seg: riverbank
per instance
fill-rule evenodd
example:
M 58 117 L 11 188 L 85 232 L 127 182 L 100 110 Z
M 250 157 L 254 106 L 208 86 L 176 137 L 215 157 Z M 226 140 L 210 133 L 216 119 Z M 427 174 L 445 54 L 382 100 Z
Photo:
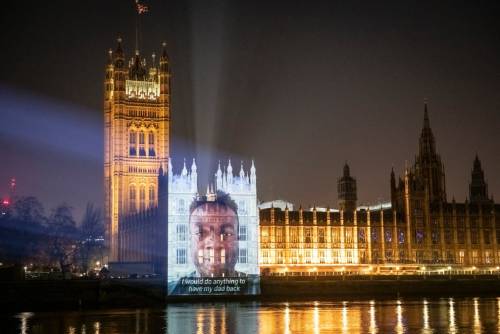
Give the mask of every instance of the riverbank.
M 303 299 L 328 300 L 356 298 L 393 298 L 423 296 L 433 297 L 468 296 L 485 296 L 500 295 L 500 278 L 496 275 L 467 275 L 459 276 L 437 275 L 433 276 L 411 275 L 393 275 L 375 276 L 368 275 L 352 277 L 345 276 L 331 277 L 314 276 L 310 277 L 261 277 L 261 296 L 187 296 L 167 297 L 164 280 L 154 279 L 92 280 L 31 280 L 8 282 L 0 282 L 1 295 L 0 302 L 0 309 L 21 311 L 55 309 L 86 309 L 104 307 L 116 307 L 120 308 L 161 306 L 171 302 L 270 300 L 286 301 Z

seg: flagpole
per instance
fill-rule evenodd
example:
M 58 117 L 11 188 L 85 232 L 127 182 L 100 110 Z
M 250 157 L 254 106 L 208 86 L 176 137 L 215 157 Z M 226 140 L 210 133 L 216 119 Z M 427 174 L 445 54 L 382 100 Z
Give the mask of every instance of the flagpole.
M 135 0 L 136 21 L 135 28 L 135 48 L 136 54 L 139 50 L 139 32 L 138 34 L 139 26 L 139 17 L 140 15 L 138 11 L 138 4 L 139 0 Z

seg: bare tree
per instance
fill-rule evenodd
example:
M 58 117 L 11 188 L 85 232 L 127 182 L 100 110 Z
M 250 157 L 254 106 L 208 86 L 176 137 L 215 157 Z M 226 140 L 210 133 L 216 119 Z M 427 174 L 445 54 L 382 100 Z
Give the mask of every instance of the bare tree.
M 75 255 L 77 250 L 77 237 L 78 239 L 76 224 L 72 215 L 72 208 L 64 203 L 53 209 L 49 221 L 49 227 L 51 235 L 51 239 L 49 253 L 52 259 L 57 262 L 60 268 L 63 273 L 68 272 L 71 266 L 74 262 Z
M 101 211 L 99 208 L 94 208 L 93 204 L 88 203 L 82 221 L 80 228 L 79 259 L 80 259 L 83 272 L 88 272 L 89 266 L 97 260 L 101 261 L 104 250 L 104 226 Z

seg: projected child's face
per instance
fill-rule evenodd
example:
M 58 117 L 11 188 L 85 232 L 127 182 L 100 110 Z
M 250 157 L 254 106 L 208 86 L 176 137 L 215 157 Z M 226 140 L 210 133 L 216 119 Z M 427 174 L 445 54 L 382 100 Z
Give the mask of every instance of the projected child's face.
M 237 261 L 238 251 L 238 218 L 236 213 L 230 208 L 224 205 L 214 202 L 208 202 L 198 207 L 191 213 L 190 220 L 191 249 L 193 260 L 198 272 L 202 276 L 230 276 L 234 274 L 234 268 Z

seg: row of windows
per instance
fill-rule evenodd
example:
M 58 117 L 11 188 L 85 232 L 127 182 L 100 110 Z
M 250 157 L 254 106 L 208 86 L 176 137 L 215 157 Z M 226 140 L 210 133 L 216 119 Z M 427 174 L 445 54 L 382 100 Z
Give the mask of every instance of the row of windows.
M 317 263 L 321 264 L 330 263 L 337 264 L 366 263 L 369 259 L 367 251 L 347 249 L 341 250 L 298 250 L 294 249 L 290 250 L 269 250 L 263 249 L 261 252 L 261 263 L 266 264 L 312 264 Z M 438 251 L 432 251 L 430 262 L 434 263 L 483 264 L 494 264 L 494 253 L 490 251 L 485 251 L 482 257 L 480 251 L 476 250 L 472 250 L 470 254 L 470 260 L 466 256 L 466 250 L 459 250 L 456 254 L 449 250 L 442 254 Z M 375 250 L 372 252 L 371 263 L 379 263 L 382 261 L 388 262 L 406 260 L 406 253 L 402 251 L 395 252 L 391 250 L 386 250 L 383 254 Z M 425 263 L 429 262 L 424 251 L 415 251 L 416 263 Z M 500 251 L 498 251 L 498 256 L 500 259 Z
M 138 131 L 130 130 L 129 135 L 129 155 L 132 156 L 152 156 L 152 157 L 156 156 L 155 147 L 155 136 L 154 132 L 150 131 L 147 135 L 148 140 L 146 145 L 146 133 L 143 131 Z
M 213 248 L 209 248 L 207 249 L 200 249 L 198 252 L 198 263 L 215 263 L 215 252 Z M 187 248 L 177 248 L 176 251 L 176 264 L 187 264 Z M 239 263 L 246 264 L 248 260 L 248 256 L 247 249 L 241 248 L 243 249 L 239 249 L 238 260 Z M 220 259 L 220 263 L 225 263 L 226 256 L 225 255 L 225 250 L 221 249 L 219 255 L 218 253 Z
M 296 243 L 300 242 L 311 243 L 315 242 L 322 243 L 327 243 L 327 229 L 321 227 L 317 228 L 317 235 L 314 235 L 313 228 L 311 227 L 303 227 L 303 240 L 301 240 L 300 232 L 300 228 L 294 227 L 289 227 L 289 242 Z M 286 231 L 284 227 L 261 227 L 261 242 L 276 242 L 278 243 L 285 242 L 285 237 Z M 331 235 L 332 241 L 330 242 L 337 243 L 343 242 L 348 243 L 353 243 L 355 238 L 355 229 L 350 227 L 345 227 L 343 236 L 340 232 L 340 228 L 333 228 Z M 362 243 L 366 243 L 366 235 L 365 228 L 358 228 L 357 242 Z
M 146 111 L 130 110 L 129 113 L 130 117 L 131 116 L 137 117 L 135 116 L 142 117 L 149 117 L 149 118 L 153 117 L 157 117 L 157 114 L 159 114 L 155 111 Z
M 365 258 L 365 252 L 353 250 L 333 250 L 330 252 L 323 250 L 318 250 L 317 254 L 311 250 L 306 250 L 303 252 L 296 250 L 291 250 L 288 256 L 285 251 L 280 250 L 273 252 L 266 250 L 261 250 L 261 263 L 266 264 L 274 264 L 272 263 L 283 264 L 287 263 L 296 264 L 310 264 L 317 263 L 321 264 L 330 263 L 345 263 L 347 264 L 358 263 Z M 360 255 L 363 257 L 360 259 Z
M 284 227 L 261 227 L 261 242 L 266 243 L 271 242 L 282 243 L 286 241 L 293 243 L 327 243 L 326 229 L 321 227 L 317 228 L 317 235 L 314 235 L 312 227 L 303 227 L 303 236 L 300 235 L 300 228 L 292 227 L 289 228 L 289 239 L 285 240 L 286 231 Z M 348 244 L 354 243 L 355 229 L 353 228 L 344 227 L 344 234 L 342 235 L 340 227 L 334 227 L 331 233 L 331 242 L 337 244 L 342 242 Z M 471 244 L 481 244 L 481 230 L 484 244 L 489 246 L 493 241 L 493 231 L 486 229 L 470 229 L 470 240 Z M 384 243 L 392 243 L 397 236 L 397 243 L 401 244 L 405 243 L 405 232 L 403 228 L 397 228 L 395 236 L 393 228 L 388 228 L 384 230 L 383 239 Z M 414 243 L 422 245 L 425 241 L 425 229 L 422 227 L 417 227 L 412 238 Z M 439 244 L 441 240 L 440 228 L 432 228 L 430 236 L 432 244 Z M 376 244 L 382 241 L 381 236 L 381 231 L 376 228 L 371 228 L 371 242 Z M 357 242 L 363 244 L 368 242 L 365 228 L 359 227 L 357 233 Z M 458 228 L 457 231 L 457 242 L 460 244 L 466 244 L 466 230 Z M 445 244 L 453 244 L 453 230 L 449 229 L 444 229 L 444 240 Z M 500 243 L 500 231 L 496 232 L 497 243 Z
M 187 207 L 184 199 L 178 199 L 175 204 L 177 206 L 173 208 L 173 211 L 178 213 L 179 214 L 185 214 L 187 209 Z M 242 200 L 240 200 L 237 205 L 238 209 L 238 214 L 242 215 L 246 215 L 248 213 L 247 209 L 246 202 Z
M 188 240 L 187 236 L 188 226 L 184 224 L 179 224 L 177 225 L 176 226 L 176 240 L 179 241 L 186 241 Z M 240 225 L 239 227 L 239 231 L 238 240 L 241 241 L 247 241 L 247 226 L 245 225 Z M 213 234 L 216 231 L 212 231 Z M 223 233 L 222 235 L 221 233 L 221 239 L 222 237 Z
M 144 185 L 139 186 L 139 190 L 137 195 L 137 186 L 133 184 L 129 186 L 129 210 L 133 213 L 138 211 L 136 210 L 142 211 L 146 209 L 146 207 L 151 207 L 155 206 L 156 200 L 156 196 L 155 185 L 149 185 L 148 190 L 148 196 L 146 200 L 146 186 Z

